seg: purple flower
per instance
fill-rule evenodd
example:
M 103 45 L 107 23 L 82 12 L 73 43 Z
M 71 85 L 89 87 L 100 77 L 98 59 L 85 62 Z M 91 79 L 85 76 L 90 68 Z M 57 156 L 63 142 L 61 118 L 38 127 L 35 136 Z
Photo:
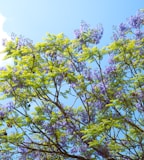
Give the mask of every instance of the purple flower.
M 98 109 L 102 109 L 103 107 L 103 103 L 99 100 L 95 102 L 95 107 Z
M 58 77 L 57 75 L 57 84 L 60 86 L 61 85 L 64 78 L 63 75 L 59 75 Z
M 118 33 L 121 38 L 124 38 L 129 29 L 129 28 L 126 24 L 122 23 L 119 25 L 119 28 Z
M 67 134 L 73 134 L 74 131 L 73 128 L 72 128 L 68 126 L 67 127 Z
M 13 153 L 9 151 L 4 151 L 6 152 L 0 152 L 0 156 L 1 160 L 10 160 L 12 158 L 13 154 Z
M 88 115 L 86 111 L 82 111 L 79 116 L 80 116 L 83 123 L 88 123 Z
M 18 150 L 20 153 L 25 154 L 28 152 L 28 149 L 27 149 L 23 147 L 19 147 Z
M 81 62 L 77 63 L 77 70 L 78 72 L 82 72 L 85 67 L 85 63 L 84 62 Z
M 48 135 L 53 135 L 54 134 L 54 130 L 58 128 L 59 127 L 61 127 L 55 123 L 53 124 L 52 125 L 46 122 L 42 122 L 42 127 Z
M 5 114 L 1 109 L 0 111 L 0 118 L 2 118 L 6 115 Z
M 94 75 L 94 79 L 101 81 L 101 76 L 99 71 L 96 70 L 95 69 L 93 75 L 94 73 L 93 77 Z
M 113 65 L 114 63 L 115 65 L 114 56 L 112 53 L 109 57 L 109 61 L 108 59 L 109 64 Z
M 36 160 L 40 160 L 41 159 L 41 155 L 39 151 L 35 151 L 37 152 L 32 152 L 31 155 L 31 157 L 35 159 Z
M 68 65 L 68 67 L 72 72 L 75 71 L 75 68 L 72 62 L 69 62 Z
M 114 41 L 117 41 L 119 39 L 117 34 L 113 32 L 113 37 Z
M 7 40 L 5 37 L 3 40 L 2 38 L 2 45 L 5 46 L 6 46 Z
M 136 107 L 139 111 L 141 108 L 141 104 L 140 103 L 136 103 Z
M 18 48 L 19 48 L 23 46 L 24 46 L 22 37 L 19 37 L 18 40 Z
M 115 70 L 116 72 L 116 66 L 111 66 L 113 65 L 106 67 L 105 71 L 103 72 L 106 74 L 110 74 L 114 72 Z
M 135 105 L 138 110 L 140 111 L 144 111 L 144 106 L 141 105 L 143 104 L 137 103 Z
M 121 96 L 122 98 L 122 92 L 120 91 L 115 93 L 115 97 L 119 99 Z
M 45 66 L 42 68 L 45 73 L 47 74 L 49 70 L 47 66 Z
M 136 35 L 136 39 L 141 39 L 143 37 L 143 33 L 140 30 L 141 27 L 144 23 L 144 12 L 138 12 L 135 16 L 131 16 L 128 20 L 128 24 L 124 23 L 122 23 L 120 24 L 118 30 L 117 28 L 113 28 L 117 31 L 113 33 L 113 37 L 116 42 L 119 38 L 125 38 L 127 34 L 129 37 L 130 35 L 130 34 L 128 35 L 128 33 L 134 33 Z M 136 31 L 132 29 L 137 29 Z
M 6 108 L 8 111 L 12 111 L 15 107 L 13 102 L 9 102 L 2 108 Z
M 88 32 L 89 28 L 89 25 L 84 21 L 81 22 L 80 31 L 81 33 L 86 32 Z
M 14 41 L 17 35 L 13 32 L 11 34 L 11 40 Z
M 119 25 L 119 31 L 121 36 L 125 36 L 124 35 L 129 29 L 129 28 L 126 24 L 122 23 Z
M 33 41 L 27 38 L 25 38 L 21 35 L 17 36 L 16 34 L 12 32 L 11 35 L 11 39 L 12 41 L 16 41 L 16 36 L 18 39 L 18 44 L 17 48 L 21 48 L 19 47 L 24 46 L 26 45 L 30 47 L 32 47 L 32 45 Z
M 105 84 L 101 82 L 96 85 L 99 89 L 101 94 L 105 94 L 107 89 L 107 84 Z
M 77 39 L 81 37 L 80 42 L 81 44 L 85 43 L 83 44 L 87 44 L 87 42 L 89 43 L 93 43 L 98 44 L 101 38 L 102 38 L 103 32 L 103 27 L 100 25 L 93 29 L 90 29 L 89 25 L 83 21 L 81 23 L 80 29 L 75 30 L 74 33 Z
M 77 153 L 78 151 L 77 147 L 73 147 L 71 150 L 71 153 Z
M 78 85 L 76 83 L 72 82 L 71 84 L 70 82 L 70 87 L 73 88 L 74 88 Z
M 100 24 L 97 28 L 91 30 L 91 34 L 90 37 L 92 42 L 96 44 L 98 44 L 101 38 L 102 38 L 103 32 L 103 28 Z
M 83 144 L 85 145 L 81 145 L 80 148 L 81 153 L 82 152 L 86 152 L 87 150 L 87 145 Z
M 64 50 L 69 46 L 67 45 L 63 45 L 62 48 L 62 50 Z M 63 61 L 63 56 L 59 55 L 60 59 L 62 59 Z
M 33 42 L 34 41 L 28 38 L 23 39 L 25 40 L 26 45 L 31 46 L 32 46 Z
M 78 39 L 79 39 L 81 34 L 79 29 L 75 29 L 77 30 L 74 30 L 75 38 Z
M 61 139 L 61 143 L 63 147 L 66 146 L 67 140 L 66 136 L 62 136 Z
M 140 27 L 144 21 L 144 13 L 143 12 L 139 12 L 137 15 L 133 16 L 131 16 L 129 20 L 129 24 L 134 28 L 140 28 Z
M 83 75 L 84 75 L 86 79 L 91 80 L 93 79 L 93 75 L 91 69 L 86 69 L 83 71 Z
M 144 97 L 144 91 L 140 91 L 138 95 L 138 96 L 142 101 Z
M 0 67 L 0 71 L 5 71 L 6 69 L 6 67 Z
M 140 31 L 140 29 L 138 29 L 135 31 L 136 39 L 142 39 L 144 34 L 144 32 Z

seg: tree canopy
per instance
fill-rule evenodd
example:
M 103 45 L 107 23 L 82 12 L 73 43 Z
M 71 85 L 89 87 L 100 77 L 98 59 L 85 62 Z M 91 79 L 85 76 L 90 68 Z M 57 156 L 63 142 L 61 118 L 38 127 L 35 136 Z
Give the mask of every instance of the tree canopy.
M 75 39 L 70 39 L 62 33 L 56 35 L 48 33 L 43 42 L 33 44 L 23 39 L 18 38 L 14 38 L 10 41 L 6 42 L 5 49 L 6 54 L 5 59 L 12 58 L 13 64 L 0 68 L 0 93 L 1 98 L 0 115 L 0 155 L 3 160 L 17 159 L 24 160 L 57 160 L 98 160 L 102 159 L 111 160 L 144 160 L 144 34 L 143 30 L 144 20 L 144 13 L 141 9 L 136 15 L 129 18 L 126 23 L 122 23 L 114 30 L 113 37 L 113 42 L 108 45 L 101 48 L 97 46 L 101 39 L 103 34 L 103 28 L 100 24 L 96 28 L 92 28 L 87 24 L 82 21 L 80 29 L 75 30 Z

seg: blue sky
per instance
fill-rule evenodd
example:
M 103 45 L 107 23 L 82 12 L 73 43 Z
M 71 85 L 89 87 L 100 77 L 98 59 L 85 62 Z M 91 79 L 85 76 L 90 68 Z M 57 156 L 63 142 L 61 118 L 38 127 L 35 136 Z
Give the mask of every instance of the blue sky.
M 4 24 L 3 29 L 9 36 L 13 31 L 18 35 L 22 34 L 22 35 L 31 39 L 35 42 L 41 41 L 44 36 L 45 38 L 46 32 L 57 34 L 57 33 L 64 32 L 68 37 L 73 38 L 73 30 L 79 27 L 81 20 L 85 21 L 93 27 L 100 23 L 104 26 L 104 35 L 102 40 L 101 45 L 106 45 L 111 41 L 112 31 L 112 26 L 117 25 L 126 20 L 130 16 L 135 14 L 137 10 L 144 7 L 144 0 L 11 0 L 13 1 L 7 0 L 0 0 L 0 12 L 6 19 Z

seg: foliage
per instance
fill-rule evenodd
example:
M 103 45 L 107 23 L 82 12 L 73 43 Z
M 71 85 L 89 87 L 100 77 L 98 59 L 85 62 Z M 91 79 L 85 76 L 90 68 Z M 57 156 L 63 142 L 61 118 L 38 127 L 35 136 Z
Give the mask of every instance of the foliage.
M 131 17 L 126 23 L 122 23 L 114 32 L 114 41 L 100 50 L 97 46 L 102 36 L 103 32 L 102 26 L 92 29 L 84 22 L 81 23 L 81 28 L 75 31 L 76 38 L 71 40 L 61 33 L 57 35 L 48 34 L 44 41 L 35 45 L 19 43 L 19 39 L 15 38 L 6 43 L 5 51 L 7 54 L 5 58 L 13 58 L 14 65 L 8 65 L 0 69 L 0 82 L 1 102 L 4 104 L 0 106 L 0 152 L 2 159 L 14 159 L 29 160 L 33 159 L 40 160 L 57 160 L 71 159 L 86 160 L 106 159 L 109 160 L 140 160 L 144 159 L 144 76 L 144 34 L 143 30 L 144 18 L 144 11 L 139 11 L 136 16 Z M 109 59 L 106 68 L 102 67 L 102 64 L 107 62 L 103 58 Z M 10 101 L 5 103 L 5 99 Z

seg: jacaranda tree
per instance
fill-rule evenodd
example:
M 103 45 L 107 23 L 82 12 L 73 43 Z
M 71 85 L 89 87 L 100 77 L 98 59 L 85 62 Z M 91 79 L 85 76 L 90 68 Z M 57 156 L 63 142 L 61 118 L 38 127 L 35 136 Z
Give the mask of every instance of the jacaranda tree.
M 1 98 L 0 115 L 0 159 L 5 160 L 15 159 L 24 160 L 97 160 L 103 159 L 112 160 L 144 160 L 144 33 L 143 29 L 144 21 L 144 13 L 141 9 L 136 15 L 129 18 L 126 23 L 122 23 L 114 30 L 112 43 L 100 49 L 97 45 L 103 34 L 103 27 L 100 25 L 93 29 L 83 21 L 79 30 L 75 30 L 75 39 L 72 40 L 61 34 L 56 35 L 48 33 L 44 41 L 35 45 L 29 42 L 25 39 L 12 37 L 12 40 L 7 42 L 5 47 L 6 59 L 11 58 L 13 63 L 1 68 L 0 71 L 0 94 Z

